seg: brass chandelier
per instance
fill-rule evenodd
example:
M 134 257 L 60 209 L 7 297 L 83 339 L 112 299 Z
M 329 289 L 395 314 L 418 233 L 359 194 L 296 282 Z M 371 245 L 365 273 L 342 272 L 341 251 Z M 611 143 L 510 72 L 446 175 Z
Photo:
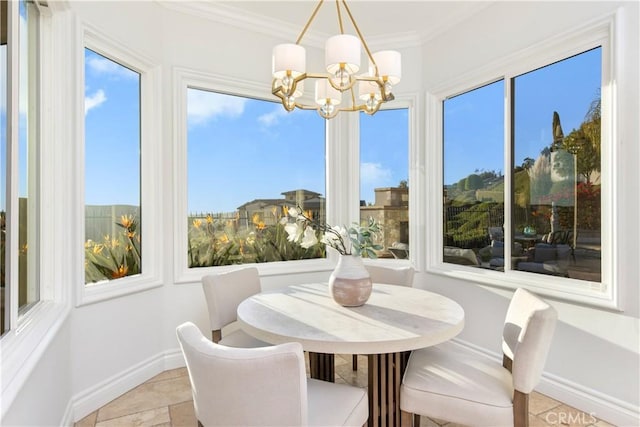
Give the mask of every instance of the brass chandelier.
M 320 0 L 295 43 L 280 44 L 274 47 L 272 58 L 273 79 L 272 84 L 272 93 L 280 99 L 285 109 L 289 112 L 296 108 L 305 109 L 316 109 L 322 118 L 329 119 L 334 117 L 341 111 L 362 111 L 370 115 L 375 114 L 383 103 L 393 100 L 392 87 L 401 80 L 401 57 L 400 52 L 389 50 L 371 53 L 357 25 L 345 0 L 336 0 L 337 17 L 340 30 L 340 34 L 330 37 L 325 43 L 325 61 L 326 73 L 311 73 L 306 71 L 306 53 L 300 42 L 325 0 Z M 307 79 L 315 79 L 315 104 L 306 104 L 301 101 L 304 91 L 304 84 Z M 358 36 L 345 34 L 342 20 L 341 7 L 345 10 Z M 369 66 L 366 72 L 358 75 L 360 68 L 361 47 L 363 47 L 369 60 Z M 343 103 L 343 97 L 348 99 Z

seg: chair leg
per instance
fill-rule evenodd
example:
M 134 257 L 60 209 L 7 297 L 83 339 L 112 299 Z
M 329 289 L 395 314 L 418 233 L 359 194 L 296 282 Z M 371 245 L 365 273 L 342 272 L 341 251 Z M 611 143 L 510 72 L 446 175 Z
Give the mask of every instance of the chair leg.
M 353 354 L 352 357 L 352 367 L 353 371 L 357 371 L 358 369 L 358 358 L 357 354 Z
M 513 405 L 514 423 L 514 427 L 529 427 L 529 422 L 528 407 L 529 395 L 521 392 L 517 390 L 514 391 Z

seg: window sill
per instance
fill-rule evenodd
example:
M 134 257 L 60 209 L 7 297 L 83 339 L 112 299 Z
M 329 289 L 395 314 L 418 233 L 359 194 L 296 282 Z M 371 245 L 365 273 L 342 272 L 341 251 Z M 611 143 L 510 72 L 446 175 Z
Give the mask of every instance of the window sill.
M 0 340 L 0 360 L 1 394 L 0 419 L 3 418 L 39 360 L 61 328 L 70 313 L 69 305 L 48 301 L 40 301 L 26 315 L 19 319 L 18 327 L 10 331 Z
M 203 276 L 208 274 L 233 270 L 243 267 L 251 266 L 258 268 L 260 276 L 287 275 L 291 274 L 310 273 L 327 271 L 331 271 L 335 266 L 335 262 L 330 259 L 321 258 L 323 259 L 317 259 L 294 261 L 271 262 L 267 263 L 241 264 L 222 266 L 191 268 L 185 269 L 175 276 L 175 284 L 199 282 Z
M 78 293 L 78 298 L 76 306 L 80 306 L 92 304 L 119 297 L 141 292 L 162 286 L 162 283 L 159 277 L 151 276 L 138 275 L 127 277 L 110 281 L 106 281 L 87 285 L 82 282 L 81 287 Z
M 598 283 L 575 279 L 550 276 L 511 270 L 505 272 L 501 272 L 485 269 L 448 264 L 431 265 L 426 272 L 488 286 L 503 288 L 514 290 L 519 287 L 524 287 L 542 296 L 572 303 L 585 305 L 609 310 L 624 311 L 612 290 L 612 286 L 605 281 Z

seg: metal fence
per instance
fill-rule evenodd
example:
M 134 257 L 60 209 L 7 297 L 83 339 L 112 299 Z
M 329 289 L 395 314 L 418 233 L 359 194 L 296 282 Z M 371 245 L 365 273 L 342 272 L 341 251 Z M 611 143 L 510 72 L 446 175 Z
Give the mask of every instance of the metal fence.
M 107 234 L 112 237 L 116 235 L 124 229 L 116 224 L 120 223 L 123 215 L 131 215 L 138 224 L 138 232 L 141 233 L 140 214 L 140 207 L 132 205 L 85 205 L 85 240 L 102 241 Z

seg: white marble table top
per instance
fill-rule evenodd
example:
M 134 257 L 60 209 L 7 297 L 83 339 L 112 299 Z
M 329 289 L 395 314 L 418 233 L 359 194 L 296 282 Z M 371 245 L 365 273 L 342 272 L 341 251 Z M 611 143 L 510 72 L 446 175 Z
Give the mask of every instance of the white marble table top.
M 318 353 L 349 354 L 378 354 L 402 352 L 438 344 L 454 337 L 464 328 L 464 311 L 458 303 L 441 295 L 415 288 L 374 283 L 372 295 L 365 305 L 358 307 L 344 307 L 334 302 L 329 293 L 327 284 L 314 284 L 294 285 L 280 290 L 263 292 L 247 299 L 240 304 L 237 311 L 239 324 L 246 332 L 261 340 L 275 344 L 293 341 L 300 342 L 305 350 Z

